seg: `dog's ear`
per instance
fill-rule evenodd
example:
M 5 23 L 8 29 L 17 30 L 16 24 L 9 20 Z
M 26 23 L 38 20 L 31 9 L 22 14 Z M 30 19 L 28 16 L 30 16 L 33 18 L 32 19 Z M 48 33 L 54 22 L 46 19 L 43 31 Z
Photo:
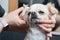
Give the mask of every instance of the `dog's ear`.
M 27 21 L 28 14 L 29 10 L 29 6 L 28 8 L 25 4 L 24 7 L 24 9 L 20 15 L 20 16 L 23 20 Z
M 28 13 L 30 8 L 25 5 L 23 5 L 24 7 L 24 9 L 20 15 L 20 17 L 21 19 L 26 21 L 26 24 L 22 25 L 22 26 L 25 30 L 23 31 L 27 31 L 29 27 L 30 23 L 29 25 L 28 18 Z M 25 27 L 24 28 L 24 26 L 25 26 Z
M 54 4 L 53 3 L 49 3 L 45 6 L 47 6 L 49 11 L 51 15 L 57 14 L 58 12 L 58 10 L 56 9 Z

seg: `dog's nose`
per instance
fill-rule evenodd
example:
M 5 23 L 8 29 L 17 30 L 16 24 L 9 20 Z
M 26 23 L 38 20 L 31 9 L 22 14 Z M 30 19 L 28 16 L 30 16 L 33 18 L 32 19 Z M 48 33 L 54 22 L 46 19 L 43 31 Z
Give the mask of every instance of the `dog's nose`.
M 37 16 L 35 12 L 32 12 L 31 15 L 31 19 L 37 19 Z

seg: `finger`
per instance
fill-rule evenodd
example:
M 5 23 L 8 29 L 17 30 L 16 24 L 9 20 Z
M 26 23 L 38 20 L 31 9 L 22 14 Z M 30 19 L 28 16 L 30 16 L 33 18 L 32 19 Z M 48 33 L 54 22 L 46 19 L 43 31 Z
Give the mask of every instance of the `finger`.
M 42 24 L 52 24 L 57 23 L 53 20 L 40 20 L 39 23 Z
M 19 25 L 25 24 L 27 23 L 23 20 L 19 19 L 18 21 Z
M 52 37 L 52 33 L 50 32 L 45 34 L 47 34 L 47 37 Z
M 55 24 L 39 24 L 47 28 L 54 28 L 55 26 Z
M 25 7 L 21 7 L 17 9 L 18 10 L 13 11 L 13 13 L 18 14 L 25 9 L 23 8 Z
M 41 25 L 39 25 L 43 30 L 47 32 L 51 32 L 52 30 L 52 28 L 47 28 Z
M 18 17 L 16 17 L 15 24 L 16 22 L 17 26 L 19 26 L 23 24 L 26 24 L 26 22 Z

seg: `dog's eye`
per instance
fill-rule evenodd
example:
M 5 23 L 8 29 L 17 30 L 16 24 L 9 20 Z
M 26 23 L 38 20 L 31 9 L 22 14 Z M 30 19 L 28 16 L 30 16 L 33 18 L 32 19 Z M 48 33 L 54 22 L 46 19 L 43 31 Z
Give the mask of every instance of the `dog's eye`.
M 42 11 L 37 11 L 40 13 L 45 13 Z
M 27 14 L 30 15 L 32 13 L 30 12 Z

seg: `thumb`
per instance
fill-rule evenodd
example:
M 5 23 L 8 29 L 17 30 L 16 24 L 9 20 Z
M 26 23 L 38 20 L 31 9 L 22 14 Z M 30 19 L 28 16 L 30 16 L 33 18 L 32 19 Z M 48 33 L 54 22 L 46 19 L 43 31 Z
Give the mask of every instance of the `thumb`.
M 21 7 L 19 8 L 13 12 L 13 13 L 17 15 L 18 14 L 24 10 L 24 7 Z

